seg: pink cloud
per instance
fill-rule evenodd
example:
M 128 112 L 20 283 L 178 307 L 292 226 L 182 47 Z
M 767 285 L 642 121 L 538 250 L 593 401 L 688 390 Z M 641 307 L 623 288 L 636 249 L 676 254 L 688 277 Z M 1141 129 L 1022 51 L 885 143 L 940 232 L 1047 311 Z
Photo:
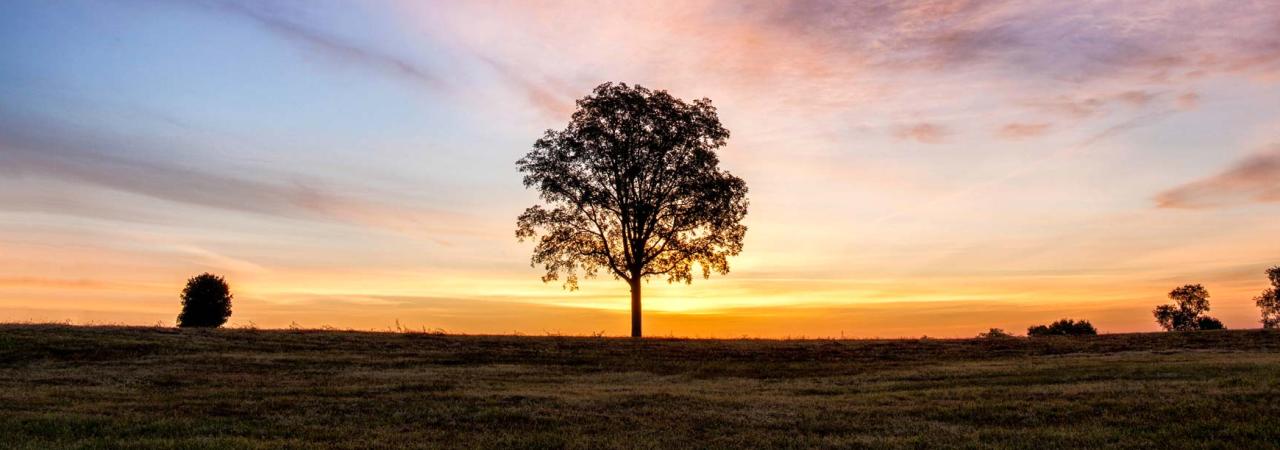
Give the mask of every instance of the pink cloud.
M 1051 127 L 1050 123 L 1008 123 L 999 129 L 998 135 L 1007 139 L 1021 139 L 1040 136 L 1048 132 Z
M 919 123 L 917 124 L 900 127 L 893 134 L 900 139 L 907 140 L 914 140 L 921 143 L 930 144 L 936 144 L 944 142 L 950 132 L 947 128 L 931 123 Z
M 1142 90 L 1129 90 L 1115 93 L 1092 95 L 1080 97 L 1069 95 L 1061 95 L 1050 98 L 1036 100 L 1026 103 L 1033 108 L 1055 114 L 1079 119 L 1086 118 L 1104 113 L 1112 109 L 1115 104 L 1121 104 L 1136 108 L 1142 108 L 1152 104 L 1161 94 Z
M 728 8 L 768 26 L 783 28 L 791 35 L 834 50 L 861 55 L 873 63 L 884 67 L 934 70 L 965 65 L 994 64 L 1050 78 L 1077 81 L 1123 77 L 1153 81 L 1179 79 L 1194 71 L 1274 71 L 1280 58 L 1280 41 L 1273 32 L 1280 21 L 1280 11 L 1264 2 L 1215 2 L 1152 4 L 935 0 L 915 2 L 862 2 L 816 1 L 792 3 L 771 7 Z M 1215 32 L 1229 27 L 1230 33 Z
M 442 4 L 405 3 L 406 18 L 438 40 L 483 60 L 503 62 L 499 81 L 538 110 L 557 117 L 577 97 L 602 81 L 628 81 L 692 96 L 707 96 L 740 109 L 750 108 L 811 122 L 855 105 L 866 110 L 915 95 L 929 98 L 931 108 L 941 109 L 979 97 L 1007 95 L 1021 106 L 1031 99 L 1047 112 L 1074 118 L 1095 118 L 1113 107 L 1149 107 L 1182 83 L 1226 73 L 1274 73 L 1274 25 L 1280 22 L 1280 11 L 1261 3 L 1127 4 L 1102 3 L 933 0 L 902 2 L 876 0 L 861 2 L 823 1 L 746 3 L 710 0 L 592 3 L 551 0 L 534 4 L 477 1 Z
M 585 94 L 586 89 L 579 91 L 564 83 L 546 79 L 536 79 L 525 72 L 520 71 L 508 64 L 482 56 L 481 60 L 497 73 L 506 84 L 516 89 L 524 98 L 528 104 L 532 106 L 547 117 L 566 118 L 570 116 L 574 110 L 576 97 Z
M 1156 96 L 1146 91 L 1138 90 L 1132 90 L 1116 94 L 1115 99 L 1129 104 L 1136 107 L 1145 106 L 1151 102 Z
M 1261 152 L 1247 157 L 1221 173 L 1167 190 L 1157 195 L 1154 200 L 1159 208 L 1198 209 L 1230 206 L 1255 202 L 1262 203 L 1280 202 L 1280 144 L 1276 144 Z
M 1177 104 L 1180 110 L 1193 110 L 1198 108 L 1201 98 L 1199 94 L 1195 92 L 1188 92 L 1180 95 L 1177 99 Z

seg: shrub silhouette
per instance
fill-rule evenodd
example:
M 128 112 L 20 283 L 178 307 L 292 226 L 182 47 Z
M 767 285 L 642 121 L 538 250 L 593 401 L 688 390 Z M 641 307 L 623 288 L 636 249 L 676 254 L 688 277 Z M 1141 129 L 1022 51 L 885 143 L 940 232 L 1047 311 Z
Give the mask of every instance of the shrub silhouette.
M 1153 310 L 1153 314 L 1158 324 L 1167 331 L 1190 331 L 1204 329 L 1224 329 L 1222 323 L 1216 319 L 1203 315 L 1209 308 L 1209 293 L 1201 284 L 1185 285 L 1174 289 L 1167 295 L 1176 302 L 1172 305 L 1159 305 Z
M 1219 330 L 1226 329 L 1222 322 L 1215 318 L 1209 317 L 1200 317 L 1197 321 L 1197 325 L 1199 330 Z
M 1096 335 L 1097 332 L 1094 326 L 1086 320 L 1061 319 L 1052 323 L 1048 326 L 1044 325 L 1033 326 L 1028 328 L 1028 336 L 1073 336 Z
M 227 284 L 223 278 L 209 273 L 204 273 L 189 279 L 181 294 L 182 310 L 177 318 L 177 327 L 218 327 L 224 324 L 231 314 L 231 307 L 232 295 Z
M 1005 338 L 1012 337 L 1012 335 L 1000 328 L 991 328 L 986 332 L 980 333 L 976 336 L 979 338 L 984 338 L 988 339 L 993 338 Z
M 1261 321 L 1263 328 L 1280 328 L 1280 266 L 1276 266 L 1267 270 L 1266 273 L 1271 283 L 1271 287 L 1267 289 L 1259 296 L 1255 298 L 1255 302 L 1261 311 Z

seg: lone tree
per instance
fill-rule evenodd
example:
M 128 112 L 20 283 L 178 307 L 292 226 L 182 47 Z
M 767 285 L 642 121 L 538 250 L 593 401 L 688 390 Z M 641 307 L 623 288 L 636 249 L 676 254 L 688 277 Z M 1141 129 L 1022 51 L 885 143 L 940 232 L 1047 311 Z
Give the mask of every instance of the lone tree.
M 1263 291 L 1261 295 L 1255 298 L 1256 305 L 1260 308 L 1262 317 L 1261 321 L 1263 328 L 1280 328 L 1280 266 L 1276 266 L 1267 270 L 1266 273 L 1271 283 L 1271 287 Z
M 654 91 L 635 85 L 604 83 L 579 101 L 566 129 L 548 131 L 517 164 L 526 188 L 537 188 L 545 205 L 531 206 L 518 217 L 516 235 L 520 240 L 537 239 L 531 263 L 545 267 L 544 283 L 562 278 L 570 291 L 578 288 L 579 276 L 594 277 L 602 269 L 631 286 L 632 337 L 641 337 L 641 281 L 653 277 L 664 277 L 670 282 L 692 283 L 695 262 L 706 279 L 714 271 L 723 275 L 729 273 L 728 257 L 741 253 L 746 227 L 740 223 L 748 211 L 747 188 L 743 180 L 719 168 L 715 150 L 724 146 L 729 135 L 708 98 L 685 102 L 661 90 Z
M 1168 331 L 1216 330 L 1225 328 L 1219 320 L 1203 315 L 1209 308 L 1209 293 L 1201 284 L 1193 284 L 1176 288 L 1169 293 L 1169 297 L 1175 301 L 1175 305 L 1160 305 L 1153 310 L 1153 315 L 1160 326 Z
M 182 310 L 177 318 L 177 326 L 182 327 L 218 327 L 224 324 L 231 314 L 231 307 L 232 295 L 227 284 L 223 278 L 209 273 L 204 273 L 189 279 L 181 294 Z

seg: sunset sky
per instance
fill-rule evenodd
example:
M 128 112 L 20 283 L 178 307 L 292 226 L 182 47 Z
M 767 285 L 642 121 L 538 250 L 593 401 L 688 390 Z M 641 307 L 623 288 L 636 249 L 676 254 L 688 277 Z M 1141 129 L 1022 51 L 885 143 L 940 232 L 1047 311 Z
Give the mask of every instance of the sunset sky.
M 1201 282 L 1211 291 L 1211 313 L 1233 329 L 1259 326 L 1252 298 L 1265 288 L 1265 268 L 1280 264 L 1280 9 L 1276 1 L 807 1 L 803 2 L 679 1 L 568 2 L 11 0 L 0 3 L 0 320 L 173 325 L 182 284 L 204 270 L 225 275 L 236 295 L 230 326 L 384 329 L 395 324 L 463 333 L 628 333 L 627 285 L 607 277 L 584 281 L 579 292 L 544 283 L 529 262 L 532 244 L 514 239 L 515 217 L 538 198 L 524 189 L 514 163 L 547 128 L 563 128 L 576 100 L 604 81 L 636 83 L 687 99 L 710 98 L 732 136 L 720 153 L 723 165 L 751 188 L 745 248 L 728 275 L 673 286 L 655 279 L 646 286 L 646 334 L 707 337 L 970 336 L 995 326 L 1022 334 L 1027 326 L 1066 317 L 1090 319 L 1102 332 L 1156 331 L 1150 312 L 1175 285 Z

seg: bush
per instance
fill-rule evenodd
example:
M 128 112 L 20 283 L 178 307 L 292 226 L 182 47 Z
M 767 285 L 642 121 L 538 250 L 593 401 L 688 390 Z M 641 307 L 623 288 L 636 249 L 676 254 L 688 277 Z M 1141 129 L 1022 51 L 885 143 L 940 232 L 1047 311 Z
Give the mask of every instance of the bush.
M 1197 320 L 1198 330 L 1222 330 L 1226 328 L 1218 319 L 1210 317 L 1202 317 Z
M 218 327 L 224 324 L 231 314 L 231 307 L 232 295 L 227 284 L 223 278 L 209 273 L 205 273 L 189 279 L 181 294 L 182 309 L 177 318 L 177 326 L 182 327 Z
M 1005 338 L 1012 337 L 1012 335 L 1000 328 L 990 328 L 988 332 L 979 333 L 977 336 L 979 338 Z
M 1073 336 L 1096 335 L 1097 331 L 1091 323 L 1086 320 L 1061 319 L 1047 326 L 1043 325 L 1032 326 L 1028 328 L 1028 336 L 1052 336 L 1056 335 L 1065 336 Z

